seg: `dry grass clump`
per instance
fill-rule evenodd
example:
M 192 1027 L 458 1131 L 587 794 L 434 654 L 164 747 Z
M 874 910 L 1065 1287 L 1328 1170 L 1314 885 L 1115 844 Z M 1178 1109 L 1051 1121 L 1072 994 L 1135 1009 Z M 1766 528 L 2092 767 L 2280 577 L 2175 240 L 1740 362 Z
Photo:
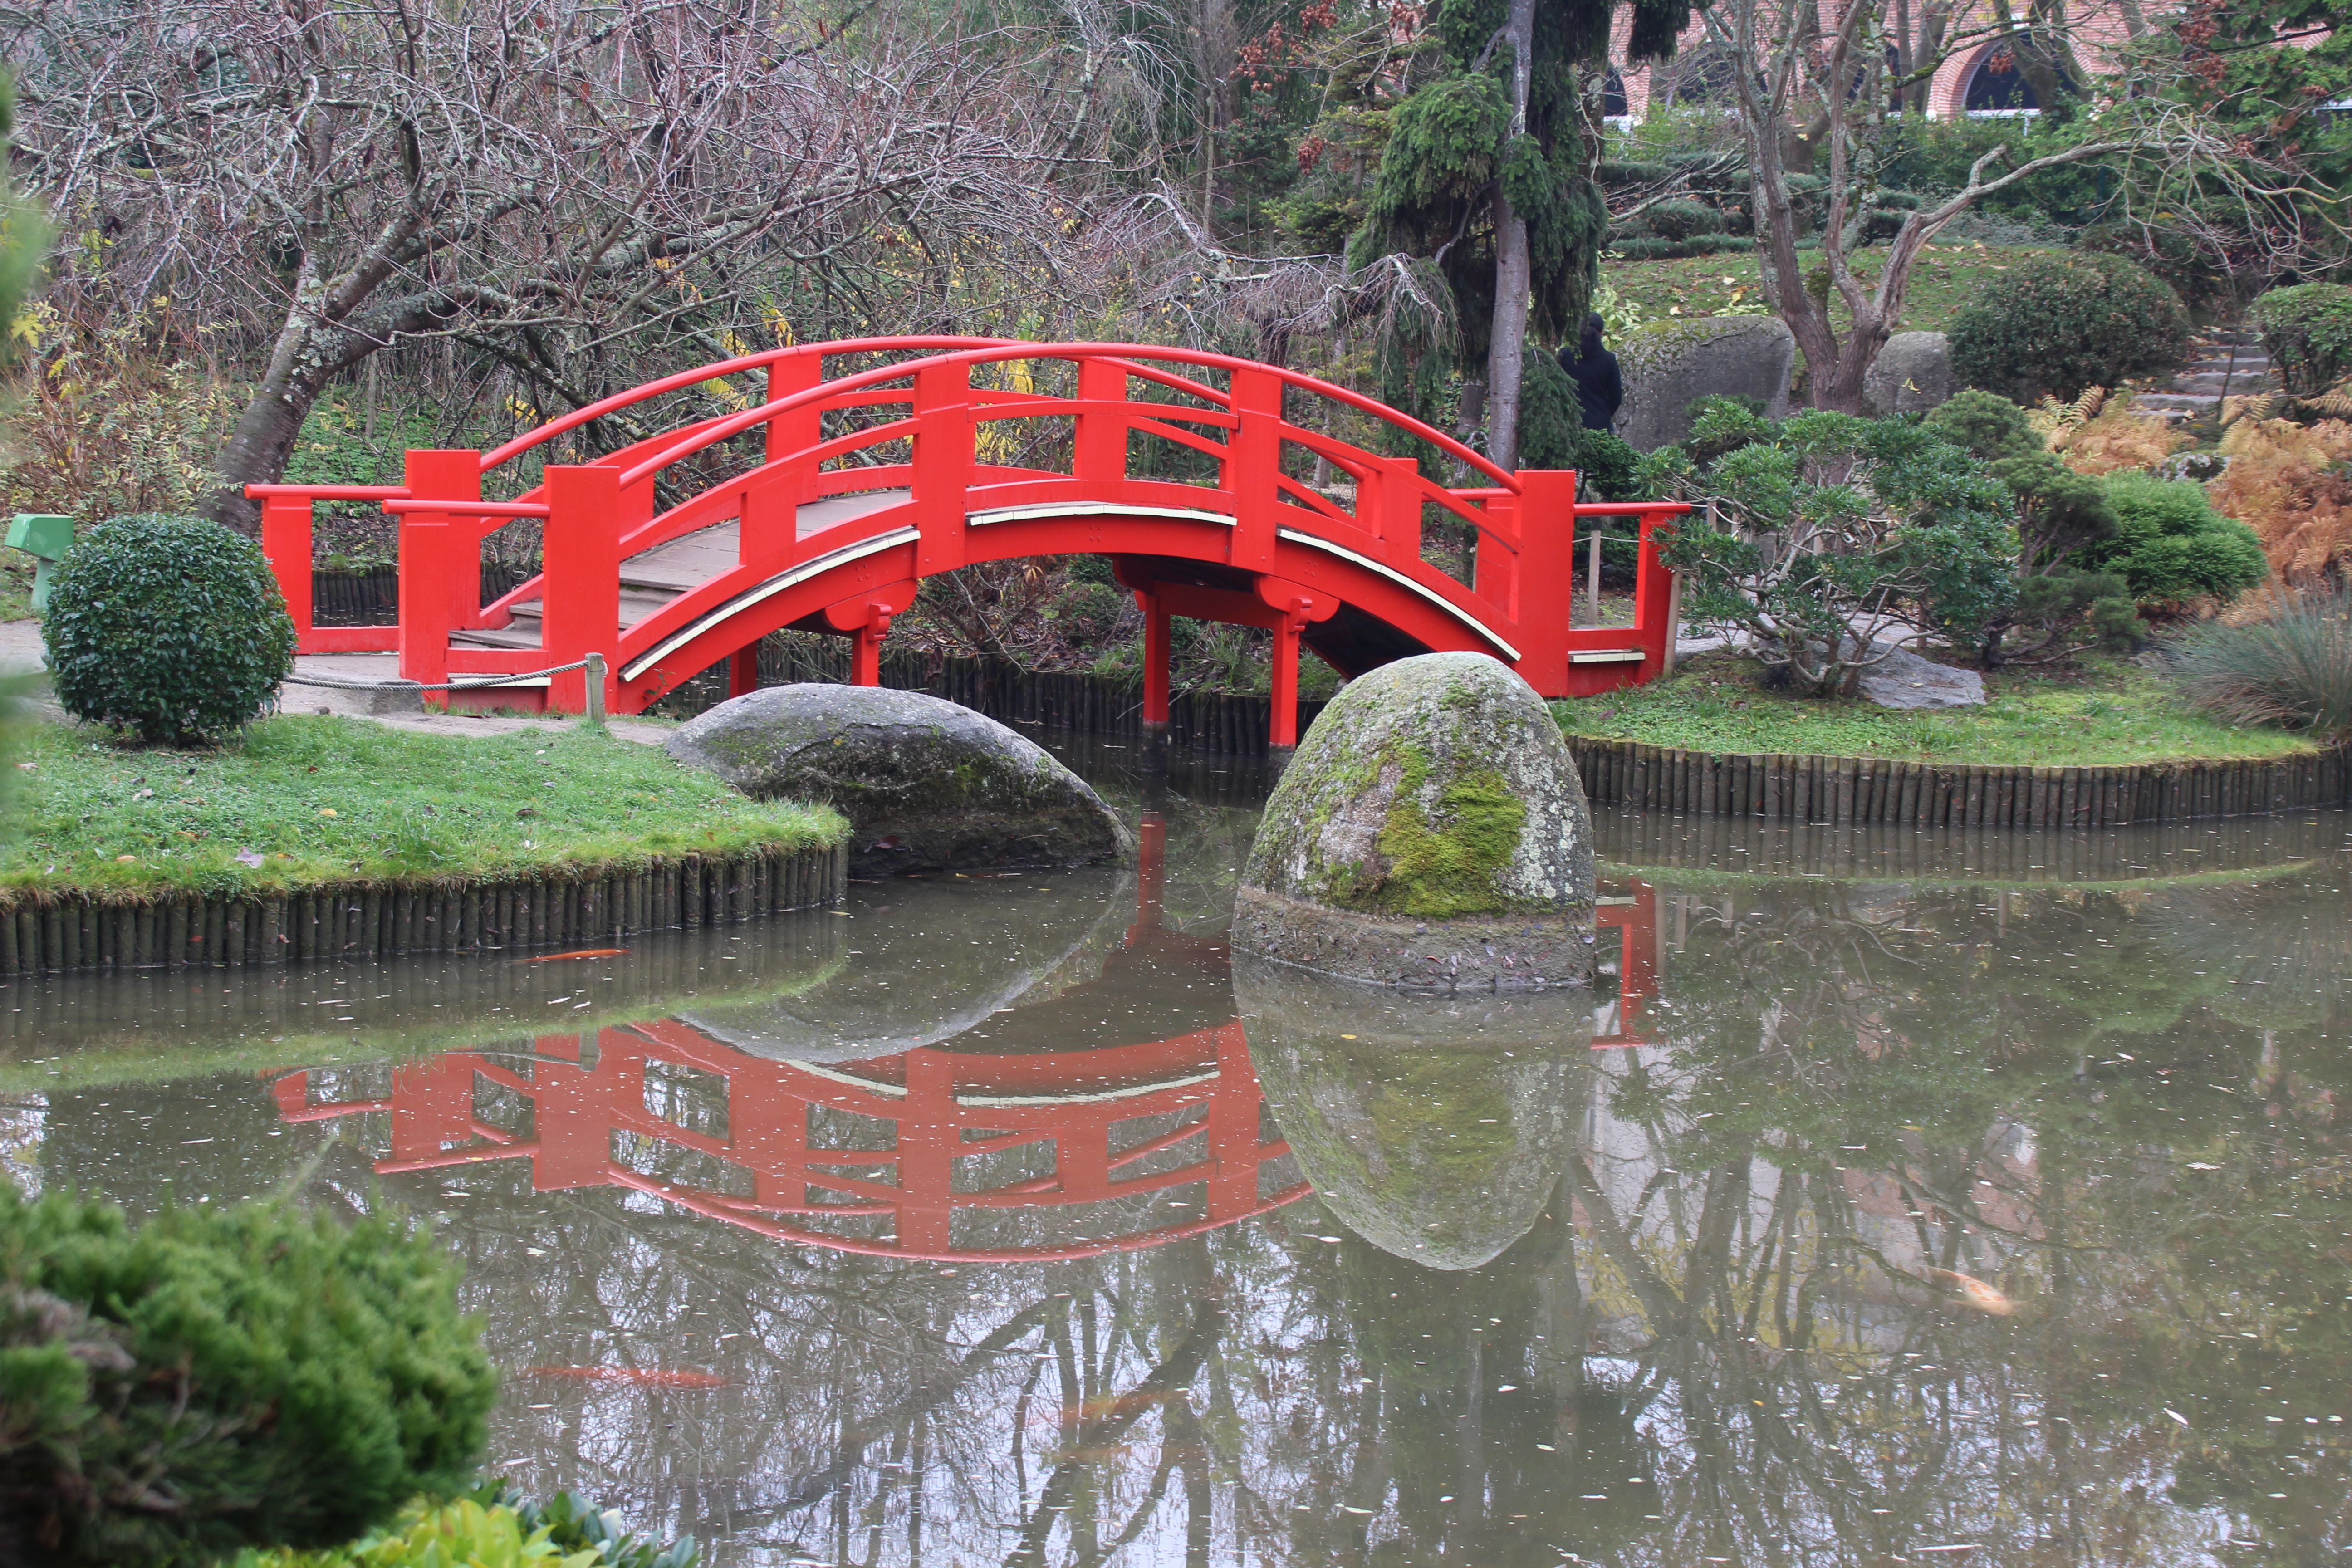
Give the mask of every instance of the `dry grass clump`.
M 2306 426 L 2284 419 L 2241 418 L 2230 423 L 2219 448 L 2232 460 L 2225 472 L 2208 487 L 2217 510 L 2252 527 L 2276 575 L 2288 582 L 2315 583 L 2352 554 L 2352 479 L 2341 468 L 2352 459 L 2352 422 L 2329 418 Z
M 2352 591 L 2340 587 L 2273 595 L 2261 619 L 2210 621 L 2185 633 L 2170 648 L 2170 658 L 2190 700 L 2224 721 L 2336 732 L 2352 730 Z

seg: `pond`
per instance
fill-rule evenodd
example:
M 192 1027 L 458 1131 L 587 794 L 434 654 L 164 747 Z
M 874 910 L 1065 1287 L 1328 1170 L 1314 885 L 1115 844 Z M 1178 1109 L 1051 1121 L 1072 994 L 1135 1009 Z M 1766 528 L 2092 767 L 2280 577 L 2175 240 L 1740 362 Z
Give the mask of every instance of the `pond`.
M 2086 837 L 1889 835 L 1605 815 L 1596 989 L 1513 1000 L 1378 998 L 1233 962 L 1222 935 L 1263 780 L 1196 769 L 1146 783 L 1110 748 L 1079 759 L 1140 826 L 1140 872 L 946 878 L 856 885 L 845 909 L 636 942 L 622 954 L 39 981 L 0 991 L 0 1154 L 20 1183 L 105 1194 L 135 1211 L 275 1194 L 343 1213 L 396 1205 L 434 1217 L 506 1379 L 491 1456 L 525 1492 L 578 1489 L 654 1531 L 698 1534 L 727 1568 L 847 1563 L 1431 1564 L 2321 1563 L 2352 1549 L 2352 860 L 2340 815 Z

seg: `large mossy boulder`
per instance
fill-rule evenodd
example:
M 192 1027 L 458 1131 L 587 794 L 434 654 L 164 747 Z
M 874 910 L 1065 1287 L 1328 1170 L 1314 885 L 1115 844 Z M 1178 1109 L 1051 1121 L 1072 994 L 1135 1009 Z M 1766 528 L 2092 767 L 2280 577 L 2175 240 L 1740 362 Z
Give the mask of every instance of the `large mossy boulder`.
M 1690 405 L 1705 395 L 1730 395 L 1753 399 L 1769 418 L 1785 417 L 1797 347 L 1791 331 L 1778 317 L 1708 317 L 1656 323 L 1628 333 L 1617 345 L 1625 398 L 1616 423 L 1618 434 L 1637 450 L 1646 452 L 1687 439 L 1691 427 Z
M 1449 652 L 1400 660 L 1353 681 L 1325 709 L 1271 796 L 1242 875 L 1233 923 L 1234 950 L 1354 981 L 1425 991 L 1518 989 L 1587 983 L 1592 962 L 1593 858 L 1590 812 L 1567 746 L 1543 702 L 1519 677 L 1485 655 Z
M 1035 743 L 981 713 L 929 695 L 885 689 L 810 683 L 768 688 L 719 704 L 680 728 L 666 743 L 673 758 L 710 770 L 754 798 L 793 798 L 831 803 L 853 826 L 851 869 L 856 874 L 1006 866 L 1065 866 L 1129 859 L 1134 841 L 1123 824 L 1087 784 Z
M 1364 1240 L 1398 1258 L 1440 1270 L 1474 1268 L 1496 1258 L 1533 1226 L 1573 1154 L 1576 1131 L 1590 1096 L 1591 998 L 1567 990 L 1481 997 L 1412 995 L 1375 991 L 1238 954 L 1233 963 L 1235 1002 L 1269 1108 L 1304 1176 L 1336 1219 Z

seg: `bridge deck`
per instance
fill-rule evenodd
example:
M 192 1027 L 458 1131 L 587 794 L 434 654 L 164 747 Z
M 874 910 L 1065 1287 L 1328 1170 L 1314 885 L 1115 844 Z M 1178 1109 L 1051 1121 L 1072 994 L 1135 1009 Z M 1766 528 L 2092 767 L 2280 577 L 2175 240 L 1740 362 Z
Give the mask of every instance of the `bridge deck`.
M 635 626 L 679 596 L 740 563 L 740 521 L 732 520 L 682 536 L 621 563 L 620 625 L 624 630 Z M 876 510 L 906 502 L 910 493 L 903 489 L 826 498 L 797 509 L 796 533 L 803 540 Z M 543 646 L 543 601 L 535 597 L 510 605 L 513 619 L 507 627 L 458 630 L 451 635 L 452 645 L 515 649 L 538 649 Z

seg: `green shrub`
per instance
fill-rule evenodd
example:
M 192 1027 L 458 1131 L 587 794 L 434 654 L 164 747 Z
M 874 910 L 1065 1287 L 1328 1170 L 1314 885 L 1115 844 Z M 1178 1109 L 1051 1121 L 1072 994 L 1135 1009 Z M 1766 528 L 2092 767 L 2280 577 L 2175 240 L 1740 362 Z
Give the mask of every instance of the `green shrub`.
M 560 1494 L 544 1507 L 503 1500 L 503 1487 L 495 1486 L 484 1496 L 445 1504 L 412 1506 L 390 1530 L 343 1547 L 311 1553 L 282 1550 L 241 1552 L 231 1568 L 696 1568 L 700 1551 L 691 1535 L 668 1547 L 628 1534 L 616 1510 L 597 1511 L 572 1494 Z
M 1666 259 L 1725 253 L 1741 253 L 1754 250 L 1755 241 L 1751 235 L 1704 234 L 1680 240 L 1650 236 L 1633 236 L 1609 241 L 1609 247 L 1628 260 L 1639 261 Z
M 2192 701 L 2228 721 L 2339 732 L 2352 729 L 2352 591 L 2340 588 L 2286 596 L 2265 618 L 2239 625 L 2209 622 L 2190 629 L 2171 646 L 2168 658 Z
M 2024 409 L 2004 396 L 1979 388 L 1963 388 L 1927 416 L 1924 424 L 1941 437 L 1987 461 L 2032 456 L 2046 449 Z
M 131 1230 L 118 1209 L 54 1194 L 28 1204 L 0 1181 L 0 1561 L 40 1560 L 67 1568 L 192 1568 L 247 1545 L 322 1546 L 352 1540 L 416 1495 L 463 1488 L 482 1448 L 498 1384 L 478 1342 L 479 1325 L 457 1310 L 454 1271 L 426 1235 L 379 1217 L 346 1228 L 268 1205 L 171 1210 Z
M 2204 595 L 2226 601 L 2265 580 L 2269 565 L 2257 538 L 2249 526 L 2216 512 L 2202 487 L 2188 480 L 2166 480 L 2137 470 L 2121 470 L 2105 479 L 2105 494 L 2118 522 L 2113 537 L 2079 552 L 2080 565 L 2120 573 L 2142 603 L 2180 603 Z
M 1724 232 L 1726 225 L 1722 215 L 1704 203 L 1686 199 L 1664 200 L 1642 212 L 1634 221 L 1639 226 L 1631 232 L 1646 233 L 1669 240 L 1681 240 Z
M 1573 463 L 1591 492 L 1607 500 L 1625 500 L 1638 499 L 1641 493 L 1637 475 L 1642 455 L 1627 442 L 1611 431 L 1580 428 L 1577 433 Z
M 162 514 L 135 514 L 109 521 L 77 539 L 58 567 L 42 627 L 57 697 L 68 711 L 88 721 L 117 726 L 151 743 L 215 738 L 256 717 L 291 667 L 296 634 L 274 577 L 257 545 L 226 529 L 202 520 Z
M 1949 330 L 1951 364 L 1962 384 L 1996 392 L 2025 404 L 2046 395 L 2073 399 L 2089 385 L 2116 386 L 2125 380 L 2168 373 L 2186 358 L 2191 329 L 2185 310 L 2172 289 L 2136 263 L 2114 255 L 2060 253 L 2023 258 L 1988 283 L 1956 314 Z
M 1664 542 L 1664 562 L 1685 576 L 1685 617 L 1692 625 L 1742 634 L 1771 679 L 1815 696 L 1849 695 L 1871 659 L 1871 643 L 1904 624 L 1931 627 L 1950 640 L 1976 645 L 2008 616 L 2015 600 L 2011 493 L 1976 459 L 1910 419 L 1867 420 L 1828 411 L 1806 411 L 1777 425 L 1727 398 L 1709 398 L 1696 404 L 1692 449 L 1663 448 L 1643 461 L 1642 479 L 1653 493 L 1716 502 L 1714 517 L 1678 519 Z
M 2262 332 L 2266 348 L 2281 374 L 2286 391 L 2296 396 L 2315 397 L 2352 374 L 2352 287 L 2318 283 L 2270 290 L 2253 301 L 2248 317 Z

